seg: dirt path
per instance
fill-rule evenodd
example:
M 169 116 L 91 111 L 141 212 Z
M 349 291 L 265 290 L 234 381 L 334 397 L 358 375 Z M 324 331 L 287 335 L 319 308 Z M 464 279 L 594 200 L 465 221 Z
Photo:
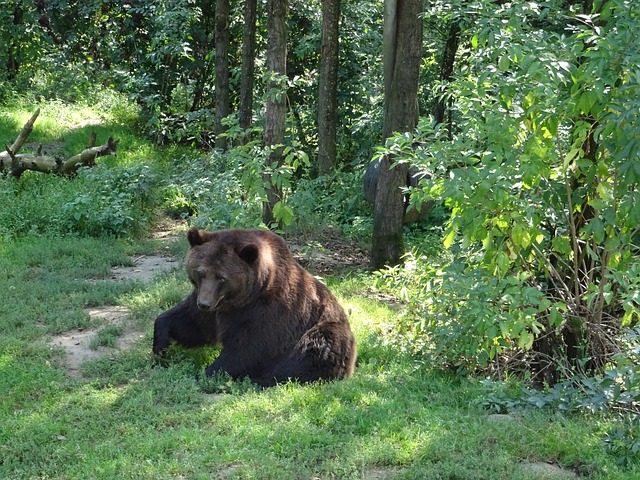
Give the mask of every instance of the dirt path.
M 50 342 L 51 346 L 60 347 L 64 350 L 62 364 L 72 378 L 80 378 L 82 363 L 93 359 L 114 356 L 120 351 L 130 347 L 143 336 L 143 331 L 129 329 L 126 322 L 129 312 L 124 306 L 105 306 L 85 310 L 89 316 L 98 326 L 94 328 L 73 330 L 54 336 Z M 134 267 L 116 267 L 112 269 L 111 277 L 112 281 L 137 280 L 147 283 L 160 273 L 175 270 L 181 264 L 174 258 L 165 256 L 152 255 L 134 257 Z M 91 345 L 102 330 L 110 326 L 122 331 L 115 339 L 115 348 Z

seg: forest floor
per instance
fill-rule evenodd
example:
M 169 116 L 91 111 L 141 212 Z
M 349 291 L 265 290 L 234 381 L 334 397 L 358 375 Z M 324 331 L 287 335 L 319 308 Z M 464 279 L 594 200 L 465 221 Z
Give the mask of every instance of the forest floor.
M 18 186 L 28 193 L 15 202 L 16 189 L 0 190 L 7 208 L 19 205 L 4 217 L 7 239 L 0 244 L 0 420 L 0 479 L 74 478 L 344 480 L 556 480 L 582 478 L 602 480 L 637 480 L 640 466 L 620 467 L 602 440 L 617 428 L 617 417 L 605 413 L 575 414 L 544 408 L 498 414 L 487 406 L 489 392 L 480 378 L 434 367 L 429 352 L 409 343 L 402 330 L 406 305 L 391 292 L 373 288 L 376 278 L 368 269 L 367 249 L 331 229 L 284 236 L 298 261 L 313 274 L 322 277 L 348 313 L 358 345 L 358 363 L 354 376 L 343 381 L 303 385 L 291 383 L 262 390 L 246 382 L 225 378 L 201 379 L 202 370 L 219 352 L 214 348 L 192 349 L 170 348 L 165 366 L 155 363 L 151 350 L 154 317 L 181 300 L 191 288 L 182 269 L 182 258 L 187 248 L 184 222 L 165 221 L 148 238 L 37 233 L 47 218 L 44 207 L 59 204 L 59 178 L 32 176 Z M 151 161 L 158 151 L 131 132 L 105 124 L 98 125 L 100 136 L 124 137 L 122 149 L 113 163 L 123 171 L 143 158 Z M 41 123 L 57 127 L 51 132 L 33 131 L 48 149 L 60 148 L 59 139 L 71 140 L 71 133 L 58 131 L 61 115 L 43 111 Z M 77 198 L 76 181 L 64 183 L 73 202 Z M 87 133 L 81 131 L 75 144 L 82 145 Z M 30 198 L 41 189 L 49 196 Z
M 128 326 L 129 309 L 121 305 L 111 305 L 84 309 L 94 327 L 73 329 L 53 336 L 49 345 L 63 350 L 59 365 L 65 369 L 70 377 L 83 381 L 83 364 L 103 358 L 115 361 L 115 357 L 137 344 L 146 336 L 143 328 Z M 354 242 L 343 238 L 336 232 L 328 232 L 312 241 L 304 237 L 288 237 L 291 248 L 299 262 L 315 274 L 332 275 L 367 266 L 367 252 Z M 116 282 L 132 281 L 147 284 L 157 277 L 182 267 L 181 259 L 165 253 L 136 255 L 131 260 L 132 266 L 116 266 L 112 268 L 109 281 Z M 537 478 L 545 478 L 558 480 L 580 478 L 574 470 L 562 467 L 552 462 L 530 461 L 521 463 L 521 469 Z M 166 223 L 153 234 L 152 239 L 161 241 L 161 252 L 168 249 L 167 242 L 176 242 L 185 225 Z M 364 469 L 361 476 L 365 480 L 385 480 L 398 477 L 402 470 L 396 466 L 376 466 Z M 114 326 L 118 331 L 110 345 L 101 345 L 96 341 L 104 330 Z M 520 419 L 518 415 L 502 415 L 494 414 L 487 417 L 491 423 L 518 423 Z M 220 478 L 232 478 L 239 465 L 231 464 L 219 472 Z M 214 394 L 210 398 L 224 399 L 224 395 Z M 319 480 L 323 477 L 312 477 L 312 480 Z

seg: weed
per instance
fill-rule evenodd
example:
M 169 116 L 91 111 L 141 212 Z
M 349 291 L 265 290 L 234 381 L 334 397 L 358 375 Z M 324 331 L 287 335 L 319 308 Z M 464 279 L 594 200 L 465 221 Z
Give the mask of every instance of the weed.
M 122 334 L 124 330 L 123 326 L 119 325 L 110 325 L 104 327 L 97 332 L 95 336 L 93 336 L 90 342 L 90 348 L 94 350 L 98 349 L 99 347 L 103 347 L 116 348 L 118 339 Z
M 628 415 L 623 417 L 619 423 L 611 430 L 606 432 L 603 442 L 606 451 L 615 458 L 618 465 L 630 468 L 635 464 L 640 463 L 640 417 L 637 415 Z

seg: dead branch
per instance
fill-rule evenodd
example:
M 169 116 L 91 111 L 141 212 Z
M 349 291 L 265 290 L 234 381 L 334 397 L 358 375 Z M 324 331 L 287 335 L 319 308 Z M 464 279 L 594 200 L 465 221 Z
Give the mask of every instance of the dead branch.
M 11 146 L 7 148 L 6 152 L 0 152 L 0 161 L 7 157 L 17 154 L 20 149 L 24 144 L 27 138 L 33 130 L 33 126 L 40 112 L 40 108 L 38 108 L 31 117 L 25 124 L 22 129 L 19 135 Z
M 12 145 L 6 147 L 6 151 L 0 153 L 0 171 L 9 170 L 10 174 L 18 178 L 27 170 L 65 175 L 72 175 L 82 166 L 90 167 L 95 165 L 98 157 L 115 154 L 119 142 L 110 137 L 105 145 L 95 146 L 97 136 L 93 132 L 88 143 L 89 147 L 78 154 L 66 159 L 41 154 L 42 150 L 41 145 L 35 154 L 26 153 L 21 155 L 17 153 L 24 144 L 32 129 L 35 121 L 41 110 L 37 109 L 30 119 L 24 126 L 19 135 Z

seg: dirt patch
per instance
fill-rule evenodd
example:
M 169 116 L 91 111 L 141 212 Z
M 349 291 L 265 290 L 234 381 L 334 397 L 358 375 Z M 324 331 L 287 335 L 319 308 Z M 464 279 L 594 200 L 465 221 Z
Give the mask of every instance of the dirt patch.
M 398 468 L 390 467 L 375 467 L 369 468 L 364 472 L 364 478 L 367 480 L 386 480 L 394 478 L 399 472 Z
M 187 221 L 183 219 L 164 219 L 156 225 L 152 234 L 152 238 L 158 240 L 175 241 L 182 237 L 186 237 L 185 233 L 188 227 Z
M 103 328 L 110 326 L 122 327 L 129 312 L 125 307 L 116 306 L 100 307 L 86 310 L 91 319 L 101 324 L 95 328 L 83 329 L 77 329 L 54 336 L 51 341 L 51 345 L 62 348 L 64 352 L 62 362 L 69 375 L 76 378 L 81 377 L 81 370 L 82 364 L 89 360 L 115 355 L 120 351 L 131 346 L 143 336 L 142 332 L 124 329 L 123 333 L 115 339 L 115 348 L 100 346 L 92 348 L 91 343 Z
M 295 236 L 287 237 L 286 240 L 296 260 L 304 267 L 315 273 L 322 275 L 331 275 L 354 269 L 368 268 L 369 264 L 368 252 L 361 245 L 354 241 L 346 239 L 338 232 L 329 230 L 319 237 L 315 237 L 311 240 L 303 236 Z
M 180 263 L 175 258 L 157 255 L 139 256 L 134 258 L 134 266 L 130 267 L 113 267 L 111 274 L 111 279 L 117 281 L 130 280 L 148 282 L 154 278 L 157 274 L 172 271 L 179 267 Z
M 104 120 L 97 118 L 92 118 L 90 119 L 86 119 L 79 122 L 75 125 L 75 128 L 83 128 L 91 126 L 98 126 L 104 124 Z
M 507 414 L 491 414 L 487 416 L 487 420 L 494 422 L 511 422 L 520 420 L 521 417 L 517 415 Z
M 119 306 L 107 306 L 85 310 L 97 327 L 84 329 L 77 329 L 53 336 L 50 345 L 64 349 L 62 364 L 72 377 L 78 378 L 82 376 L 81 371 L 82 365 L 89 360 L 117 355 L 119 351 L 129 348 L 143 336 L 143 332 L 127 328 L 126 320 L 129 313 L 125 307 Z M 181 264 L 175 258 L 157 255 L 139 256 L 134 259 L 134 267 L 113 267 L 111 274 L 111 281 L 117 281 L 130 280 L 148 282 L 158 274 L 174 270 Z M 96 346 L 91 344 L 103 330 L 109 327 L 115 327 L 119 330 L 114 340 L 114 347 Z
M 578 474 L 571 470 L 566 469 L 554 464 L 539 462 L 523 463 L 523 468 L 527 471 L 540 476 L 539 479 L 560 480 L 570 480 L 579 478 Z

